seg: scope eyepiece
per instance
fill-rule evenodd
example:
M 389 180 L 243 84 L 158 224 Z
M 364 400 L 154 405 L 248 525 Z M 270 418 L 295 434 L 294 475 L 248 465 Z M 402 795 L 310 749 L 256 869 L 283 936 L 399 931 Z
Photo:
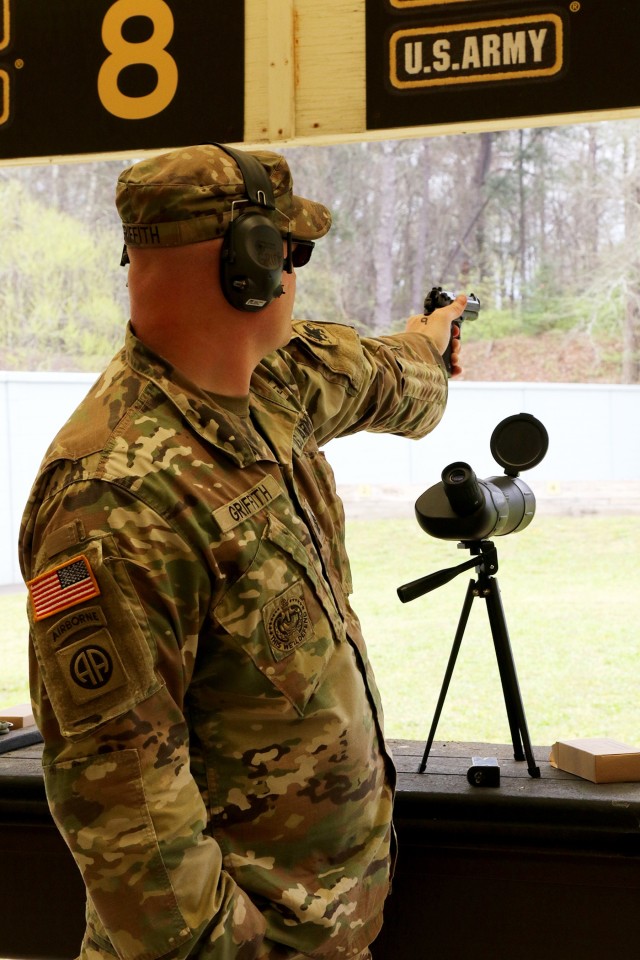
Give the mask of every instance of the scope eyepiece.
M 455 514 L 459 516 L 467 516 L 475 512 L 483 502 L 482 494 L 475 473 L 468 463 L 460 461 L 448 465 L 443 471 L 441 477 L 445 494 Z

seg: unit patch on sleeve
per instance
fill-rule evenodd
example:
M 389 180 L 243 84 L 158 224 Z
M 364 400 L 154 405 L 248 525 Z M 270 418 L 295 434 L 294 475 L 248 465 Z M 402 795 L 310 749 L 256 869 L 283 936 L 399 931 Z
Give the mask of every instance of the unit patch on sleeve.
M 112 637 L 106 629 L 101 629 L 88 637 L 66 646 L 56 653 L 66 683 L 73 699 L 78 704 L 84 704 L 125 685 L 127 681 L 127 676 Z
M 35 620 L 39 621 L 99 595 L 100 590 L 88 560 L 84 555 L 79 555 L 44 573 L 27 583 L 33 607 Z

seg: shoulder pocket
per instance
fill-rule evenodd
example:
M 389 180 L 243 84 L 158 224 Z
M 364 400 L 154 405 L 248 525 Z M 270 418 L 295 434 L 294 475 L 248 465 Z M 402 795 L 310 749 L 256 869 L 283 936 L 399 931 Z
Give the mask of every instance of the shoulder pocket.
M 43 571 L 30 585 L 31 597 L 29 609 L 33 642 L 47 692 L 63 736 L 72 740 L 82 737 L 98 726 L 123 714 L 157 691 L 163 685 L 154 672 L 154 653 L 150 647 L 150 636 L 144 632 L 146 620 L 124 565 L 111 540 L 107 538 L 74 545 L 74 555 L 58 554 L 54 566 Z M 84 595 L 67 571 L 75 569 L 91 577 L 92 585 Z M 53 596 L 53 603 L 42 607 L 37 595 L 45 589 Z
M 346 325 L 317 323 L 310 321 L 295 321 L 293 339 L 301 348 L 303 352 L 313 358 L 314 366 L 320 366 L 326 379 L 343 385 L 349 394 L 354 395 L 359 391 L 364 381 L 365 373 L 365 363 L 360 339 L 354 329 Z
M 329 591 L 318 574 L 304 546 L 278 519 L 271 515 L 253 561 L 241 578 L 230 588 L 214 610 L 214 617 L 229 636 L 230 642 L 246 653 L 268 681 L 302 714 L 320 682 L 337 644 L 345 639 L 344 625 Z

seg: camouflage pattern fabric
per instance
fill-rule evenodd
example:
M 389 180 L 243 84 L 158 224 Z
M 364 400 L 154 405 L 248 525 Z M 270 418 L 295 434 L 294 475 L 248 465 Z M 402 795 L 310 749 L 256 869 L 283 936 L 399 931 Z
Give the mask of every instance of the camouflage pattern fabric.
M 234 159 L 217 145 L 207 144 L 173 151 L 137 163 L 120 174 L 116 190 L 116 205 L 123 223 L 125 245 L 137 247 L 161 247 L 182 245 L 222 237 L 225 233 L 232 217 L 256 208 L 271 219 L 283 235 L 290 231 L 295 238 L 314 240 L 324 236 L 331 227 L 331 213 L 322 204 L 293 195 L 291 171 L 284 157 L 267 151 L 241 152 L 259 161 L 267 172 L 273 192 L 276 211 L 267 211 L 262 207 L 247 206 L 247 193 L 244 178 Z M 233 202 L 240 205 L 232 211 Z
M 196 388 L 128 332 L 124 346 L 54 441 L 43 462 L 23 517 L 20 563 L 29 587 L 32 699 L 45 742 L 43 773 L 52 814 L 82 873 L 88 894 L 83 960 L 182 958 L 209 960 L 294 960 L 302 957 L 354 959 L 363 956 L 379 930 L 392 857 L 393 766 L 384 744 L 380 701 L 357 618 L 350 605 L 351 580 L 344 542 L 344 514 L 321 443 L 362 428 L 423 437 L 444 413 L 448 379 L 428 339 L 415 333 L 361 341 L 349 327 L 297 322 L 291 344 L 260 363 L 247 400 L 218 398 Z

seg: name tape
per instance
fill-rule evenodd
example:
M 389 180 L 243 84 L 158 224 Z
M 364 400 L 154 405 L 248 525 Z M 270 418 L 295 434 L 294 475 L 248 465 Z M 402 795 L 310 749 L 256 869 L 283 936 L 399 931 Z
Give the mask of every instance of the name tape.
M 224 532 L 228 532 L 243 521 L 248 519 L 263 509 L 277 497 L 284 492 L 274 477 L 266 476 L 265 478 L 234 500 L 215 510 L 213 516 L 220 529 Z

